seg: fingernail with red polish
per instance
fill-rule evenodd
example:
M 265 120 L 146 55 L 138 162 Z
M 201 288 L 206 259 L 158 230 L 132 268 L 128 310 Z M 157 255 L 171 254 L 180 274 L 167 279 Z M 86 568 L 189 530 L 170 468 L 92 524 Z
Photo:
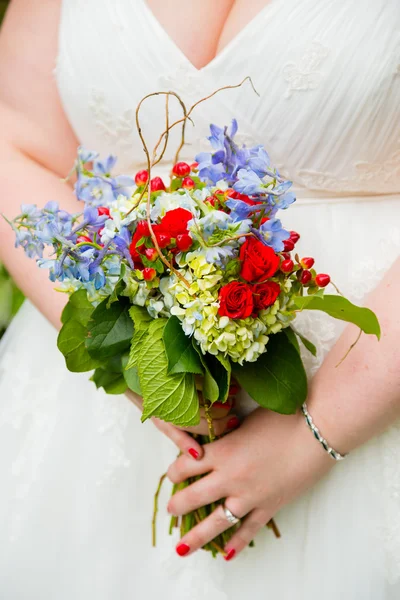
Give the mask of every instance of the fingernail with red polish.
M 190 448 L 188 451 L 191 456 L 195 459 L 198 459 L 199 457 L 199 452 L 194 448 Z
M 232 559 L 235 555 L 236 553 L 235 549 L 230 549 L 224 557 L 225 560 L 228 561 Z
M 228 429 L 232 429 L 236 428 L 240 425 L 240 421 L 238 417 L 237 416 L 233 416 L 232 419 L 231 417 L 227 423 L 227 427 Z
M 190 548 L 188 544 L 182 543 L 183 544 L 179 544 L 176 548 L 176 551 L 179 556 L 183 556 L 187 554 L 190 550 Z

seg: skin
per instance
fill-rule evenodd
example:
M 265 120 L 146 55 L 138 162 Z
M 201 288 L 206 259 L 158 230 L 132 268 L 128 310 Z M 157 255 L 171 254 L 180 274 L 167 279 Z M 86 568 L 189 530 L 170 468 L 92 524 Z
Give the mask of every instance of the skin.
M 62 110 L 52 73 L 56 54 L 60 2 L 55 0 L 13 0 L 0 35 L 0 179 L 2 187 L 0 210 L 10 217 L 18 213 L 19 205 L 26 200 L 26 181 L 29 181 L 29 201 L 42 206 L 44 198 L 57 198 L 65 210 L 79 210 L 71 188 L 60 180 L 72 167 L 78 143 Z M 153 419 L 154 424 L 177 444 L 183 454 L 169 467 L 168 474 L 171 481 L 178 482 L 190 476 L 207 473 L 206 477 L 174 495 L 167 507 L 172 514 L 179 515 L 220 498 L 226 498 L 226 504 L 237 517 L 247 516 L 226 549 L 239 553 L 274 514 L 326 474 L 335 464 L 316 442 L 300 414 L 287 417 L 259 408 L 244 420 L 241 427 L 222 439 L 201 448 L 186 431 Z M 337 342 L 311 383 L 308 401 L 309 409 L 320 429 L 333 447 L 343 453 L 351 451 L 385 429 L 400 416 L 400 354 L 397 343 L 400 329 L 397 301 L 400 291 L 400 262 L 399 258 L 366 302 L 378 315 L 382 328 L 382 341 L 364 336 L 339 368 L 334 368 L 356 337 L 356 330 L 350 325 Z M 203 67 L 230 42 L 265 5 L 265 0 L 219 0 L 217 13 L 214 0 L 192 3 L 190 14 L 191 27 L 180 27 L 174 15 L 188 13 L 186 0 L 147 0 L 151 10 L 175 42 L 197 68 Z M 37 269 L 33 262 L 14 249 L 14 234 L 0 219 L 0 257 L 24 292 L 56 328 L 60 327 L 60 314 L 67 297 L 54 293 L 46 273 Z M 209 518 L 197 526 L 180 541 L 189 546 L 188 556 L 230 525 L 219 507 Z M 216 420 L 216 434 L 226 431 L 231 414 Z M 199 427 L 189 431 L 207 432 L 204 417 Z M 130 393 L 130 399 L 140 408 L 142 399 Z M 197 461 L 188 452 L 193 447 L 199 454 Z

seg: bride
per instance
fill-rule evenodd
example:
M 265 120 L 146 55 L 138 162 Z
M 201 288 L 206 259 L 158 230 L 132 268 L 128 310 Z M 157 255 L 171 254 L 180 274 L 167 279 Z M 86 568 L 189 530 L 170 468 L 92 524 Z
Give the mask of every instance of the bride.
M 239 398 L 234 411 L 218 420 L 219 431 L 234 431 L 203 450 L 186 431 L 155 421 L 141 424 L 139 410 L 124 396 L 106 396 L 82 375 L 68 373 L 55 343 L 64 296 L 55 292 L 46 275 L 14 248 L 13 231 L 1 221 L 1 258 L 28 298 L 0 345 L 0 591 L 3 600 L 99 600 L 143 598 L 191 599 L 362 600 L 392 600 L 400 598 L 400 354 L 399 350 L 400 238 L 400 9 L 397 0 L 371 0 L 367 8 L 362 0 L 202 0 L 120 0 L 112 2 L 65 0 L 12 0 L 0 36 L 0 209 L 9 218 L 18 213 L 20 204 L 58 200 L 67 210 L 80 211 L 70 186 L 62 181 L 74 162 L 77 145 L 118 155 L 120 171 L 133 173 L 144 167 L 144 157 L 134 124 L 134 108 L 147 92 L 173 89 L 190 104 L 223 85 L 235 84 L 250 75 L 260 96 L 247 86 L 221 93 L 195 111 L 185 158 L 193 157 L 211 121 L 223 126 L 236 116 L 244 142 L 263 143 L 280 169 L 294 182 L 298 199 L 284 225 L 304 233 L 300 252 L 314 255 L 345 295 L 377 312 L 383 332 L 380 343 L 364 335 L 343 363 L 336 366 L 358 334 L 354 327 L 343 327 L 316 313 L 300 320 L 298 328 L 318 344 L 318 359 L 305 357 L 310 378 L 308 408 L 321 433 L 346 459 L 336 463 L 314 437 L 301 413 L 287 417 L 257 407 L 246 397 Z M 180 540 L 178 530 L 168 537 L 169 518 L 223 497 L 232 513 L 245 519 L 225 550 L 225 560 L 215 560 L 200 547 L 230 525 L 220 509 Z M 195 474 L 209 474 L 168 501 L 170 488 L 161 492 L 157 547 L 151 547 L 152 498 L 160 476 L 165 470 L 173 483 Z M 157 138 L 163 126 L 156 99 L 143 116 L 148 143 Z M 264 524 L 274 516 L 283 537 L 276 539 Z

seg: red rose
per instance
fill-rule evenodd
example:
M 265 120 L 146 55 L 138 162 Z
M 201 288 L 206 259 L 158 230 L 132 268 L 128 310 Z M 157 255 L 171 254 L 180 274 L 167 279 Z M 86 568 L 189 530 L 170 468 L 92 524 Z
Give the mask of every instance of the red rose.
M 248 237 L 241 247 L 239 257 L 242 262 L 241 277 L 249 282 L 254 282 L 263 281 L 273 276 L 279 267 L 280 259 L 271 247 L 265 245 L 254 237 Z
M 251 287 L 244 283 L 234 281 L 222 287 L 219 292 L 219 297 L 220 305 L 217 313 L 221 316 L 226 316 L 233 319 L 244 319 L 250 316 L 253 311 L 253 295 Z
M 150 232 L 149 227 L 147 221 L 139 221 L 135 232 L 132 239 L 130 246 L 130 252 L 131 256 L 134 261 L 140 261 L 140 257 L 139 254 L 144 252 L 145 247 L 142 243 L 138 248 L 136 246 L 140 239 L 150 236 Z
M 178 235 L 187 233 L 187 224 L 193 217 L 192 212 L 182 208 L 179 208 L 168 211 L 165 215 L 161 220 L 159 228 L 163 233 L 167 234 L 173 238 L 176 238 Z
M 263 283 L 253 286 L 253 297 L 254 309 L 253 316 L 257 316 L 259 311 L 265 309 L 274 304 L 279 295 L 281 290 L 279 284 L 272 281 L 267 282 Z

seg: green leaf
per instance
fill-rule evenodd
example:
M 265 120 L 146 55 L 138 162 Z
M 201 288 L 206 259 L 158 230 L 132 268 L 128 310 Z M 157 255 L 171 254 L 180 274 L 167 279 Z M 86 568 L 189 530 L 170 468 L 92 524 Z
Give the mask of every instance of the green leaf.
M 307 378 L 300 355 L 288 337 L 283 332 L 271 336 L 267 346 L 267 352 L 261 355 L 256 362 L 244 363 L 242 367 L 236 363 L 232 364 L 233 374 L 239 383 L 260 406 L 284 414 L 293 414 L 306 399 L 307 395 Z
M 377 318 L 374 312 L 367 308 L 354 305 L 350 301 L 343 297 L 338 295 L 324 295 L 322 298 L 317 296 L 310 296 L 306 297 L 296 296 L 293 300 L 298 309 L 319 310 L 324 312 L 337 319 L 352 323 L 356 325 L 363 331 L 368 334 L 374 334 L 380 340 L 380 326 Z
M 149 314 L 146 308 L 134 305 L 129 308 L 129 314 L 134 324 L 136 330 L 142 330 L 148 328 L 153 319 Z
M 123 375 L 128 388 L 136 393 L 141 396 L 142 394 L 139 377 L 138 368 L 132 367 L 123 371 Z
M 202 353 L 200 348 L 192 337 L 192 343 L 194 349 L 197 353 L 204 369 L 203 381 L 202 394 L 205 399 L 211 402 L 216 402 L 219 397 L 219 388 L 217 383 L 212 375 L 210 370 L 206 362 L 205 357 Z
M 101 367 L 96 369 L 91 379 L 95 383 L 97 388 L 103 387 L 106 393 L 111 394 L 121 394 L 125 392 L 127 388 L 127 384 L 122 374 L 120 373 L 111 371 Z
M 142 344 L 142 350 L 138 364 L 138 369 L 143 398 L 143 411 L 141 420 L 144 421 L 150 417 L 155 416 L 179 426 L 191 426 L 200 423 L 199 408 L 199 401 L 193 375 L 186 373 L 172 374 L 168 375 L 168 363 L 163 340 L 163 334 L 167 319 L 156 319 L 149 326 L 148 333 Z
M 89 332 L 90 336 L 86 341 L 86 345 L 89 353 L 94 359 L 103 360 L 124 352 L 124 350 L 128 349 L 133 335 L 133 326 L 132 321 L 129 316 L 129 301 L 124 298 L 120 298 L 118 302 L 112 304 L 107 309 L 108 299 L 106 298 L 94 311 L 89 326 Z
M 300 352 L 300 348 L 298 340 L 295 334 L 294 330 L 291 326 L 286 328 L 283 331 L 286 336 L 296 349 L 299 354 Z
M 190 337 L 186 336 L 182 328 L 181 322 L 176 316 L 172 316 L 168 320 L 163 333 L 163 339 L 168 360 L 168 373 L 190 373 L 202 375 L 204 371 L 202 365 L 199 355 L 194 348 Z
M 72 294 L 62 313 L 61 320 L 63 324 L 72 319 L 80 323 L 85 326 L 88 324 L 90 317 L 94 310 L 93 306 L 87 298 L 87 293 L 85 289 L 80 289 Z
M 143 351 L 143 345 L 146 338 L 148 334 L 148 329 L 135 329 L 131 342 L 130 352 L 126 369 L 129 369 L 137 366 Z
M 315 345 L 312 342 L 302 335 L 295 330 L 295 332 L 298 337 L 307 350 L 314 356 L 317 356 L 317 349 Z
M 219 391 L 218 400 L 223 402 L 227 399 L 229 391 L 231 375 L 231 365 L 229 359 L 225 359 L 219 356 L 217 357 L 210 354 L 205 354 L 205 360 L 207 365 L 212 375 L 218 386 Z
M 65 357 L 67 368 L 73 372 L 82 372 L 89 371 L 97 367 L 101 364 L 92 358 L 89 354 L 86 348 L 85 343 L 87 335 L 87 328 L 79 322 L 71 318 L 64 324 L 59 333 L 57 341 L 57 345 L 59 349 Z

